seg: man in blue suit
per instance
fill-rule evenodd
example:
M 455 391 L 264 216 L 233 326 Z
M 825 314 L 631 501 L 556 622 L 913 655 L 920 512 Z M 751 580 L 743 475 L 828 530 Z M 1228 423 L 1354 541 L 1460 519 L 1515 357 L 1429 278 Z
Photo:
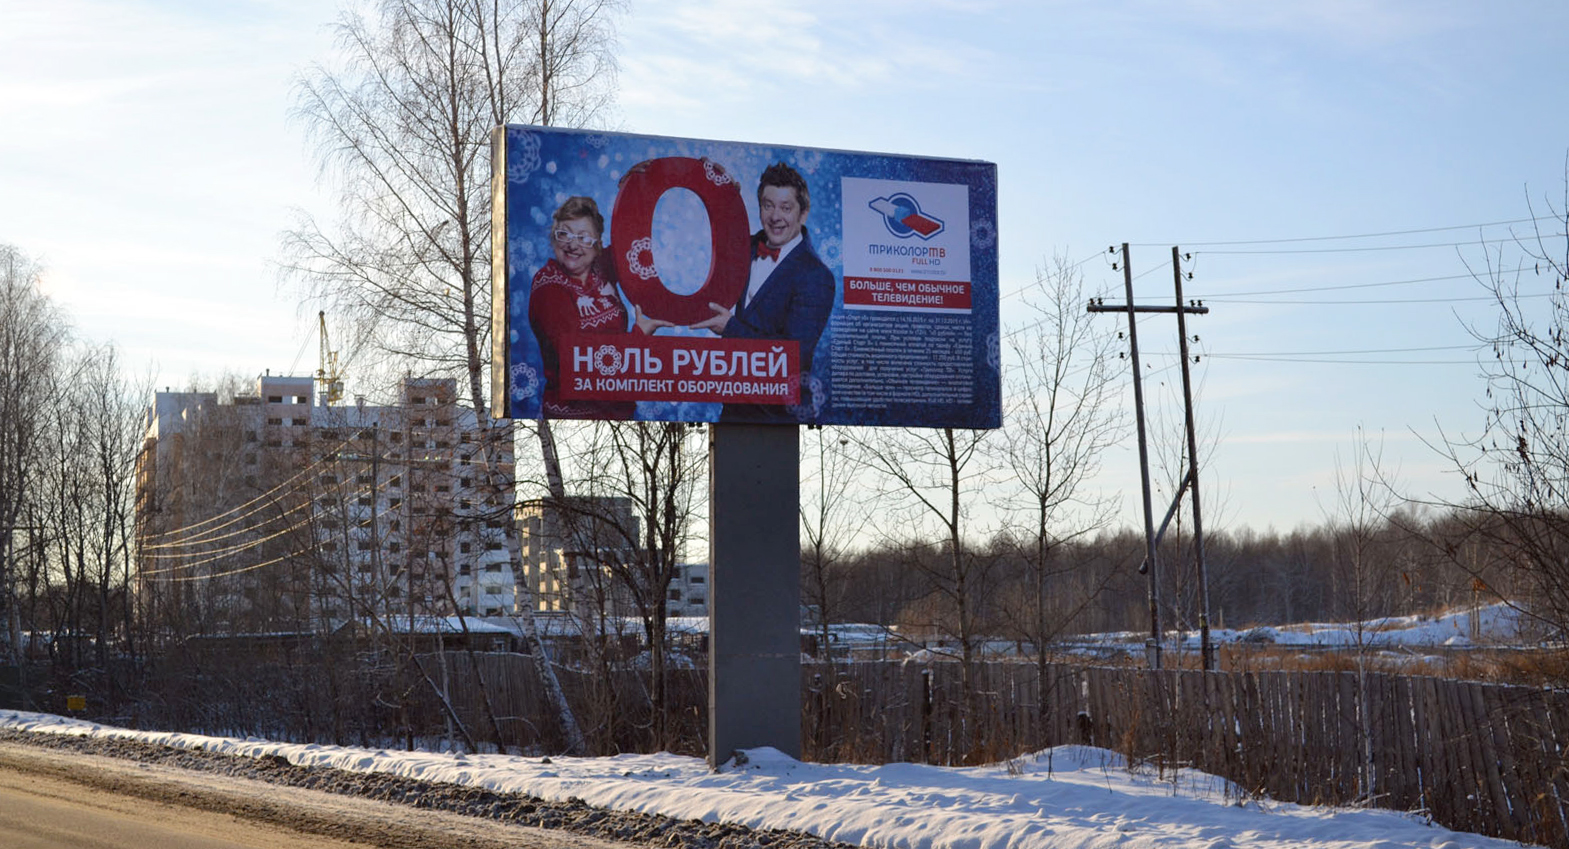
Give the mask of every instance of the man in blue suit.
M 738 302 L 732 306 L 710 303 L 715 316 L 692 326 L 711 330 L 727 338 L 786 339 L 799 341 L 801 374 L 800 401 L 793 408 L 780 405 L 726 404 L 722 410 L 720 422 L 810 422 L 816 418 L 816 408 L 809 384 L 815 350 L 834 305 L 835 289 L 834 276 L 814 252 L 804 224 L 810 209 L 810 195 L 805 180 L 792 168 L 781 162 L 768 167 L 759 180 L 758 205 L 761 229 L 751 237 L 752 249 L 749 283 Z

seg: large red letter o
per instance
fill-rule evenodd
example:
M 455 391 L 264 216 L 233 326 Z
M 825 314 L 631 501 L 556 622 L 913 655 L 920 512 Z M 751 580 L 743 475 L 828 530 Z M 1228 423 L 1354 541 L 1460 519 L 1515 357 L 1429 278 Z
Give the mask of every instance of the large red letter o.
M 630 300 L 648 316 L 681 325 L 688 325 L 714 317 L 709 302 L 729 307 L 735 305 L 747 283 L 750 239 L 747 214 L 738 182 L 712 160 L 681 157 L 668 157 L 650 160 L 624 178 L 613 207 L 612 230 L 618 279 Z M 686 188 L 699 196 L 707 211 L 711 236 L 711 265 L 702 287 L 691 295 L 681 295 L 669 290 L 660 279 L 653 263 L 651 232 L 655 208 L 660 197 L 671 188 Z

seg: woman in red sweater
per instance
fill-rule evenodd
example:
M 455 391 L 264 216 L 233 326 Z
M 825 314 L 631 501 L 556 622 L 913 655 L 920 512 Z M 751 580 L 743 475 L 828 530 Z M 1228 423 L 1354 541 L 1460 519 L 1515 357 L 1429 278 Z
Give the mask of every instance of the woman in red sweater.
M 646 317 L 636 306 L 630 318 L 615 280 L 614 265 L 602 251 L 604 220 L 593 198 L 578 196 L 566 199 L 552 217 L 551 242 L 554 255 L 533 277 L 529 303 L 529 321 L 541 349 L 544 369 L 543 415 L 550 418 L 629 419 L 634 415 L 635 402 L 565 399 L 561 397 L 559 339 L 569 334 L 620 334 L 636 330 L 647 335 L 670 323 Z

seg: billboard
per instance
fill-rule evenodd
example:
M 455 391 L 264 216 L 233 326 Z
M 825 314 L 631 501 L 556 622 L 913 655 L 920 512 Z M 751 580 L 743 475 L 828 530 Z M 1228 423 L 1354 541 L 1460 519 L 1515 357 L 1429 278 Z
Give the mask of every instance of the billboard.
M 1001 426 L 998 294 L 996 166 L 992 163 L 508 125 L 493 134 L 493 410 L 502 417 L 992 428 Z

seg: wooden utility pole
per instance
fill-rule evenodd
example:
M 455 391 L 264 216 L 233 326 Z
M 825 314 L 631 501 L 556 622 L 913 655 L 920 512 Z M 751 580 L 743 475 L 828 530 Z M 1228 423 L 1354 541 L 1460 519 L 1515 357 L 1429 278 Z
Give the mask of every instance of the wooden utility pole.
M 1177 246 L 1172 246 L 1172 258 L 1177 322 L 1178 326 L 1188 459 L 1187 477 L 1193 516 L 1196 566 L 1199 583 L 1200 601 L 1199 619 L 1201 640 L 1201 667 L 1207 671 L 1214 669 L 1213 647 L 1211 640 L 1209 617 L 1210 608 L 1200 498 L 1196 435 L 1190 373 L 1189 339 L 1186 331 L 1185 316 L 1190 307 L 1196 311 L 1202 308 L 1196 304 L 1184 304 L 1182 284 L 1181 258 Z
M 1207 579 L 1204 564 L 1201 517 L 1197 490 L 1198 470 L 1185 319 L 1186 314 L 1208 314 L 1208 308 L 1199 303 L 1183 304 L 1178 248 L 1173 247 L 1176 300 L 1175 306 L 1135 305 L 1133 294 L 1129 244 L 1121 244 L 1122 267 L 1127 301 L 1124 305 L 1107 304 L 1095 299 L 1088 306 L 1088 312 L 1119 312 L 1127 315 L 1134 392 L 1147 556 L 1140 570 L 1147 575 L 1150 622 L 1150 635 L 1145 647 L 1150 668 L 1161 668 L 1162 632 L 1160 622 L 1160 589 L 1157 551 L 1160 539 L 1180 503 L 1183 490 L 1191 488 L 1202 607 L 1200 618 L 1202 663 L 1206 670 L 1212 669 L 1213 660 L 1209 633 Z M 1188 462 L 1188 469 L 1158 532 L 1154 527 L 1142 381 L 1142 372 L 1137 339 L 1136 318 L 1138 313 L 1176 313 L 1178 320 L 1182 365 Z

